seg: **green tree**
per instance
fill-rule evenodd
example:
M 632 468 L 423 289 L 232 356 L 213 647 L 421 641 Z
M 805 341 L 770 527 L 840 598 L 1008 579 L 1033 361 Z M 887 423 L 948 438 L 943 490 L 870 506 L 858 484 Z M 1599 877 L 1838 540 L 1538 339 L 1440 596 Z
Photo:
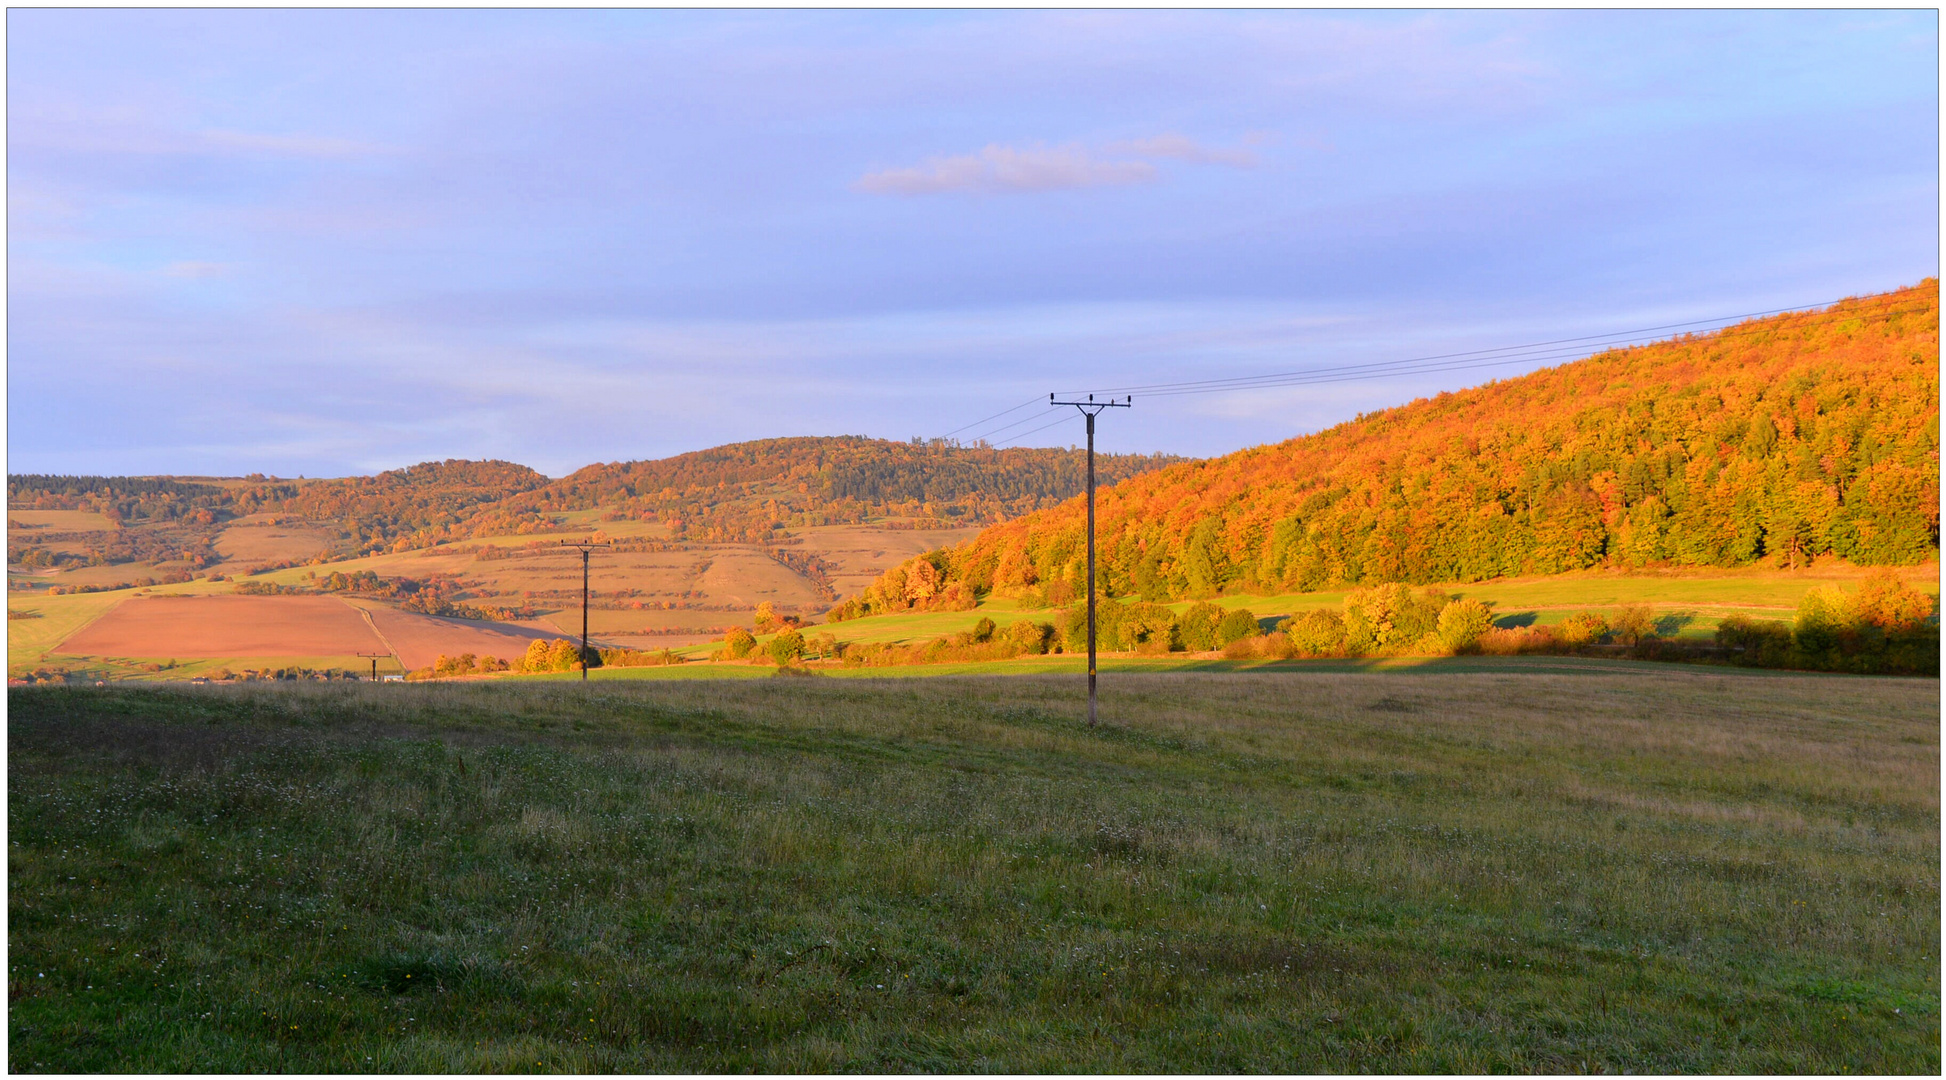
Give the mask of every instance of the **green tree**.
M 779 634 L 765 646 L 765 652 L 772 660 L 781 666 L 786 665 L 803 655 L 805 651 L 805 641 L 801 633 L 793 628 Z
M 1447 648 L 1456 652 L 1467 650 L 1474 646 L 1492 626 L 1491 614 L 1487 605 L 1479 600 L 1469 598 L 1450 601 L 1440 612 L 1437 624 L 1437 633 L 1441 641 Z
M 1260 631 L 1257 617 L 1247 609 L 1240 608 L 1229 611 L 1223 615 L 1216 628 L 1217 643 L 1224 646 L 1241 639 L 1254 636 Z
M 1313 609 L 1283 621 L 1280 628 L 1288 638 L 1296 654 L 1309 657 L 1338 656 L 1346 650 L 1346 620 L 1342 613 L 1328 609 Z
M 1177 619 L 1178 635 L 1184 649 L 1193 652 L 1201 652 L 1217 649 L 1223 642 L 1219 639 L 1218 628 L 1225 613 L 1220 606 L 1206 602 L 1198 602 L 1187 609 Z
M 1618 610 L 1610 623 L 1610 629 L 1623 644 L 1633 646 L 1653 634 L 1655 619 L 1653 611 L 1648 605 L 1625 605 Z

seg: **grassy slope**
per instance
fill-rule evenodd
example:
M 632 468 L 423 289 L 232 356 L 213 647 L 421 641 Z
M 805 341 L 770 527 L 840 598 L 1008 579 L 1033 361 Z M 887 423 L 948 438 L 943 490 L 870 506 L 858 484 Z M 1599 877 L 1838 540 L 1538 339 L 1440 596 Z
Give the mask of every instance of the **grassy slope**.
M 1105 687 L 1110 727 L 1086 729 L 1068 679 L 796 680 L 520 685 L 10 692 L 10 1068 L 67 1071 L 1500 1071 L 1938 1072 L 1938 683 L 1661 671 L 1642 676 L 1335 675 L 1290 677 L 1125 676 Z
M 1681 634 L 1708 636 L 1722 616 L 1737 612 L 1763 618 L 1790 620 L 1803 595 L 1814 586 L 1833 583 L 1852 588 L 1864 570 L 1832 563 L 1818 569 L 1793 571 L 1764 569 L 1622 574 L 1604 571 L 1440 586 L 1453 596 L 1488 599 L 1501 619 L 1554 624 L 1581 610 L 1608 611 L 1623 604 L 1644 603 L 1677 617 Z M 971 628 L 981 617 L 990 617 L 1003 626 L 1022 617 L 1052 622 L 1054 610 L 1022 608 L 1013 598 L 991 598 L 973 610 L 961 612 L 918 612 L 870 617 L 817 627 L 814 632 L 830 632 L 839 640 L 865 643 L 918 641 Z M 1270 596 L 1233 595 L 1212 601 L 1227 608 L 1247 608 L 1260 617 L 1280 616 L 1314 608 L 1342 606 L 1344 591 Z M 1940 587 L 1938 563 L 1898 570 L 1915 587 L 1938 595 Z M 1166 605 L 1178 612 L 1190 607 L 1189 601 Z M 693 656 L 707 653 L 708 646 L 688 650 Z

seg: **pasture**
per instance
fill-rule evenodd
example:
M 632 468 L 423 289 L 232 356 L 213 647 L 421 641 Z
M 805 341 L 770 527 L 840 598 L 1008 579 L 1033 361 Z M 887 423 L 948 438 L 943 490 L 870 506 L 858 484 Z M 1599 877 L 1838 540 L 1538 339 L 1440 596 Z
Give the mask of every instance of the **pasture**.
M 1939 1072 L 1939 683 L 1564 662 L 1408 676 L 1386 672 L 1124 674 L 1103 682 L 1105 726 L 1084 725 L 1075 678 L 766 679 L 10 690 L 10 1068 L 19 1071 L 1534 1071 Z

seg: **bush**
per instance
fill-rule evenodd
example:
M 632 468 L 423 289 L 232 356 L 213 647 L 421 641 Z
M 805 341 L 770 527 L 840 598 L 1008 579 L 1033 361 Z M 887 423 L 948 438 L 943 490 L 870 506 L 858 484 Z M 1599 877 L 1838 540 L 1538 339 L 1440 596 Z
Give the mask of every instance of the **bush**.
M 1573 615 L 1564 621 L 1560 628 L 1560 635 L 1563 642 L 1573 647 L 1596 643 L 1608 635 L 1609 631 L 1607 620 L 1597 613 L 1583 611 Z
M 1340 612 L 1327 609 L 1318 609 L 1304 612 L 1282 622 L 1280 627 L 1293 647 L 1294 654 L 1309 657 L 1340 656 L 1346 651 L 1346 625 L 1344 616 Z
M 1785 666 L 1791 662 L 1794 642 L 1791 627 L 1782 621 L 1756 620 L 1740 615 L 1731 615 L 1720 621 L 1715 637 L 1718 645 L 1740 655 L 1733 657 L 1740 663 L 1756 666 Z
M 786 665 L 804 654 L 805 642 L 802 634 L 795 629 L 791 629 L 779 634 L 765 646 L 765 652 L 768 657 L 781 666 Z
M 736 628 L 727 633 L 724 639 L 725 645 L 724 651 L 729 659 L 744 659 L 756 648 L 756 639 L 750 632 L 741 628 Z
M 1258 635 L 1260 630 L 1256 616 L 1247 609 L 1237 609 L 1225 613 L 1217 625 L 1217 642 L 1226 647 L 1233 642 L 1241 639 Z
M 1005 641 L 1024 654 L 1045 654 L 1056 636 L 1054 625 L 1046 623 L 1036 623 L 1030 620 L 1020 620 L 1010 625 L 1004 633 Z
M 1177 620 L 1177 634 L 1183 648 L 1194 653 L 1214 650 L 1224 643 L 1219 634 L 1219 626 L 1225 615 L 1224 609 L 1217 605 L 1206 602 L 1198 602 L 1186 610 Z
M 1625 606 L 1619 609 L 1610 625 L 1611 631 L 1622 644 L 1633 646 L 1638 644 L 1645 638 L 1653 635 L 1655 619 L 1652 607 L 1637 604 Z
M 1255 639 L 1250 637 L 1240 637 L 1227 642 L 1224 646 L 1222 652 L 1225 659 L 1240 660 L 1253 658 L 1257 656 L 1257 643 Z
M 1413 647 L 1436 630 L 1439 613 L 1445 604 L 1444 594 L 1429 589 L 1416 598 L 1405 584 L 1388 583 L 1354 591 L 1345 598 L 1346 651 L 1353 654 L 1368 652 L 1395 652 Z
M 1163 605 L 1147 602 L 1140 602 L 1127 606 L 1122 614 L 1120 642 L 1122 648 L 1146 652 L 1163 653 L 1180 648 L 1175 614 Z
M 1455 652 L 1471 649 L 1492 627 L 1491 614 L 1486 604 L 1474 599 L 1460 599 L 1446 604 L 1438 616 L 1436 632 L 1439 640 L 1446 648 Z

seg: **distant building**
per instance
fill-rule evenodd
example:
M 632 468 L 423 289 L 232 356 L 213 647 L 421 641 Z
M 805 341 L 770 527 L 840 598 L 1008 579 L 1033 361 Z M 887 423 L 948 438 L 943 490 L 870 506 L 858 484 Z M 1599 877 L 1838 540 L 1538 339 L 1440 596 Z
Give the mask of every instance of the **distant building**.
M 380 677 L 380 681 L 385 682 L 401 682 L 405 681 L 405 676 L 401 674 L 385 674 Z

